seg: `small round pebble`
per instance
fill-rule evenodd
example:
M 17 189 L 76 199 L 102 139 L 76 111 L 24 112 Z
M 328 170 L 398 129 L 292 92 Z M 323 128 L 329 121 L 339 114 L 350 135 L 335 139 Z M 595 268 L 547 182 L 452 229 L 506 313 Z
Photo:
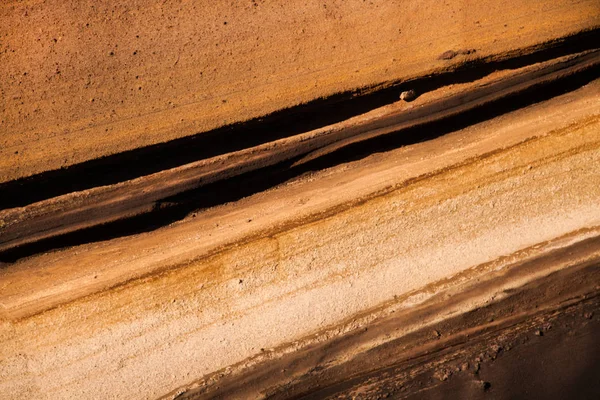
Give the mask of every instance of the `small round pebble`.
M 409 102 L 415 99 L 416 98 L 416 94 L 414 90 L 411 89 L 411 90 L 401 92 L 400 97 L 400 99 L 404 101 Z

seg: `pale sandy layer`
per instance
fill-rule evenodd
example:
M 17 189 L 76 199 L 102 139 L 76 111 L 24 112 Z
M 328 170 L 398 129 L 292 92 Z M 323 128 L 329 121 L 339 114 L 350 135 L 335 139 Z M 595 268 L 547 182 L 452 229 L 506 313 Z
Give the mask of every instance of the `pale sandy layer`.
M 322 172 L 234 204 L 219 207 L 152 233 L 86 246 L 33 258 L 4 270 L 0 278 L 2 304 L 12 312 L 5 318 L 66 301 L 71 302 L 24 320 L 4 320 L 0 328 L 0 392 L 11 398 L 154 398 L 212 372 L 241 361 L 266 349 L 298 340 L 400 296 L 479 265 L 563 235 L 600 225 L 600 136 L 600 108 L 598 81 L 581 90 L 436 140 L 382 154 Z M 77 300 L 76 296 L 105 288 L 124 279 L 175 265 L 179 267 Z
M 527 367 L 545 375 L 558 373 L 548 379 L 559 384 L 554 387 L 570 387 L 577 391 L 586 386 L 570 385 L 571 379 L 560 379 L 573 368 L 577 369 L 571 376 L 582 376 L 589 367 L 594 377 L 593 362 L 588 361 L 595 342 L 592 329 L 590 339 L 582 339 L 573 324 L 557 324 L 549 318 L 527 319 L 532 315 L 551 311 L 552 317 L 574 312 L 572 305 L 581 301 L 594 300 L 594 291 L 599 290 L 600 231 L 600 227 L 560 237 L 465 271 L 458 275 L 393 300 L 302 340 L 260 353 L 256 356 L 203 377 L 160 398 L 163 399 L 208 399 L 221 398 L 254 399 L 260 398 L 279 399 L 295 398 L 299 394 L 310 394 L 311 398 L 389 398 L 390 394 L 401 393 L 403 398 L 411 398 L 411 393 L 422 393 L 424 384 L 437 386 L 444 398 L 480 399 L 482 394 L 477 384 L 483 379 L 493 381 L 494 393 L 498 395 L 498 380 L 480 371 L 481 359 L 494 360 L 500 351 L 509 352 L 518 343 L 529 343 L 526 336 L 517 342 L 498 329 L 502 325 L 513 328 L 523 323 L 530 336 L 542 328 L 544 347 L 539 354 L 522 357 L 533 365 Z M 572 360 L 560 360 L 562 367 L 574 362 L 577 366 L 539 371 L 536 367 L 545 353 L 554 353 L 556 344 L 547 343 L 546 333 L 550 332 L 563 338 L 573 337 L 578 344 L 569 346 L 569 357 L 573 357 L 573 349 L 578 347 L 585 353 Z M 466 372 L 470 384 L 477 390 L 470 396 L 456 393 L 456 388 L 448 377 L 460 371 Z M 412 361 L 437 371 L 431 380 L 423 380 L 419 370 L 407 371 L 406 364 Z M 480 349 L 468 353 L 462 349 L 458 358 L 452 351 L 464 344 L 481 343 Z M 544 284 L 553 279 L 542 293 L 528 298 L 523 292 Z M 577 317 L 586 327 L 592 313 L 578 310 Z M 521 369 L 512 364 L 500 370 L 510 374 Z M 556 398 L 587 398 L 591 396 L 565 396 L 564 392 Z M 463 331 L 458 334 L 451 328 L 451 320 Z M 385 380 L 397 381 L 394 389 L 385 384 Z M 451 365 L 441 366 L 444 359 L 453 361 Z M 499 398 L 514 398 L 514 395 L 500 395 Z M 593 276 L 575 277 L 582 272 Z M 555 353 L 549 358 L 555 366 Z M 561 296 L 562 300 L 553 301 L 553 296 Z M 514 378 L 505 382 L 513 386 Z M 524 394 L 538 391 L 520 390 Z M 543 385 L 540 391 L 551 385 Z
M 361 0 L 317 2 L 294 0 L 226 2 L 209 0 L 161 2 L 138 0 L 125 2 L 113 0 L 11 0 L 0 3 L 0 97 L 0 182 L 70 165 L 107 155 L 202 132 L 234 122 L 241 121 L 342 91 L 409 78 L 462 62 L 469 57 L 483 57 L 529 46 L 600 25 L 600 9 L 597 0 L 533 0 L 529 1 L 465 0 L 442 3 L 436 0 Z M 440 61 L 439 56 L 449 50 L 476 50 L 475 54 Z

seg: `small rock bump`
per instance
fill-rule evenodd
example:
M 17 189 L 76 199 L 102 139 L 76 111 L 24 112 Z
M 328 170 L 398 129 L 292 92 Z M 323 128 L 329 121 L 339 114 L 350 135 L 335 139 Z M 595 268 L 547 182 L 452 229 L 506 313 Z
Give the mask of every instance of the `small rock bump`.
M 491 386 L 491 383 L 486 381 L 479 380 L 474 383 L 482 390 L 486 392 L 490 390 Z
M 447 381 L 450 377 L 452 374 L 452 372 L 448 370 L 444 369 L 443 369 L 435 372 L 433 376 L 436 379 L 440 381 Z
M 401 92 L 399 99 L 408 102 L 413 101 L 416 97 L 416 93 L 415 91 L 411 89 L 411 90 Z
M 456 52 L 452 50 L 448 50 L 440 55 L 439 58 L 441 60 L 449 60 L 454 58 L 457 56 L 457 52 Z

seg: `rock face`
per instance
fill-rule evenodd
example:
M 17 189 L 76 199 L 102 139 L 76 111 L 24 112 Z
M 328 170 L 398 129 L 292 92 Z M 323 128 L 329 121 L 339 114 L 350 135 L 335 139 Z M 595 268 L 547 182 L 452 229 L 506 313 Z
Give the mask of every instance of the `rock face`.
M 2 118 L 0 157 L 0 388 L 1 398 L 178 398 L 489 398 L 598 398 L 600 346 L 596 333 L 599 321 L 600 203 L 600 11 L 594 1 L 518 2 L 351 1 L 308 4 L 293 1 L 201 2 L 47 2 L 7 2 L 0 6 Z
M 534 45 L 597 26 L 598 7 L 595 1 L 558 0 L 549 5 L 548 0 L 517 1 L 451 1 L 441 6 L 436 0 L 410 0 L 401 2 L 352 0 L 321 4 L 295 0 L 224 2 L 210 0 L 155 3 L 147 0 L 123 1 L 105 0 L 27 2 L 7 0 L 0 6 L 0 23 L 2 34 L 0 81 L 2 92 L 0 159 L 0 182 L 58 169 L 124 151 L 201 133 L 221 126 L 254 118 L 311 100 L 379 84 L 400 81 L 466 61 L 462 54 L 449 61 L 437 59 L 446 50 L 477 49 L 476 56 L 487 57 Z

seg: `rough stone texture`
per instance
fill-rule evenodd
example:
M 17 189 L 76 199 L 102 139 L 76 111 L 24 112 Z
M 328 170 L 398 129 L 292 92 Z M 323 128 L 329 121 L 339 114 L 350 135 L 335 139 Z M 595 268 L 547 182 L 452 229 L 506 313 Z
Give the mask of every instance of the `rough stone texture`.
M 78 247 L 27 259 L 2 271 L 2 304 L 16 311 L 34 306 L 39 314 L 15 321 L 9 314 L 0 327 L 1 392 L 12 398 L 25 396 L 55 398 L 154 398 L 201 377 L 288 342 L 293 350 L 314 333 L 333 327 L 321 340 L 368 323 L 370 317 L 356 319 L 356 315 L 412 292 L 405 306 L 418 304 L 437 290 L 427 285 L 444 281 L 482 264 L 519 260 L 525 248 L 543 249 L 543 243 L 562 235 L 589 236 L 600 223 L 598 210 L 600 150 L 597 133 L 598 81 L 581 90 L 427 143 L 408 147 L 329 170 L 230 205 L 217 208 L 151 233 Z M 168 270 L 76 300 L 86 294 L 158 267 Z
M 0 133 L 0 182 L 66 166 L 118 152 L 197 133 L 346 90 L 410 77 L 476 56 L 486 56 L 528 46 L 600 25 L 597 0 L 476 1 L 440 2 L 436 0 L 360 0 L 320 2 L 293 0 L 228 2 L 208 0 L 194 1 L 34 0 L 22 1 L 6 0 L 0 6 Z M 443 52 L 476 49 L 476 54 L 459 54 L 450 61 L 438 59 Z

